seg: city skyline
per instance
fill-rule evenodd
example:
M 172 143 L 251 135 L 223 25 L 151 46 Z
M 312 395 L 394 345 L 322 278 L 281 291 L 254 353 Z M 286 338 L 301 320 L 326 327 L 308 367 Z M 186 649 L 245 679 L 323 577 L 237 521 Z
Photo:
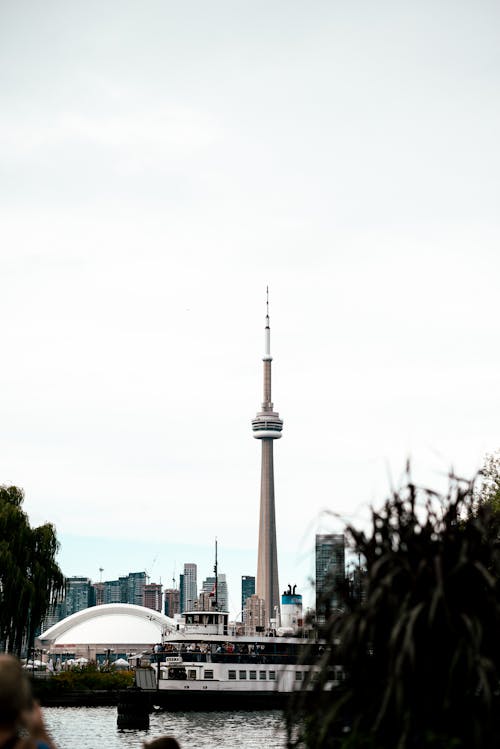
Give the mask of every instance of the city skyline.
M 25 6 L 5 0 L 0 11 L 1 118 L 1 340 L 6 364 L 0 370 L 0 482 L 22 487 L 31 524 L 53 522 L 61 542 L 60 561 L 64 574 L 118 577 L 123 569 L 145 569 L 166 584 L 189 559 L 209 574 L 216 536 L 234 614 L 240 610 L 240 576 L 256 572 L 260 459 L 247 424 L 260 388 L 261 322 L 264 289 L 269 285 L 272 303 L 274 389 L 287 425 L 274 471 L 279 509 L 277 532 L 281 588 L 296 583 L 306 605 L 314 603 L 314 534 L 342 532 L 345 521 L 363 526 L 371 503 L 380 506 L 411 457 L 415 481 L 442 490 L 450 468 L 470 477 L 498 445 L 498 327 L 500 123 L 499 5 L 423 1 L 411 7 L 393 2 L 290 4 L 192 4 L 120 4 L 50 2 Z

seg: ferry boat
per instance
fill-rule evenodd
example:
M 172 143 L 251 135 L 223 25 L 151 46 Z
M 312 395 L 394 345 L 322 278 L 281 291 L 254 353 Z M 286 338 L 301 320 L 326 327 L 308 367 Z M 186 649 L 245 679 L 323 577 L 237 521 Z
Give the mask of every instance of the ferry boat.
M 290 627 L 283 627 L 265 634 L 245 635 L 230 627 L 228 612 L 211 611 L 187 611 L 175 630 L 166 632 L 160 645 L 156 646 L 155 652 L 141 656 L 136 666 L 136 686 L 151 693 L 153 704 L 169 709 L 250 709 L 282 707 L 295 690 L 302 688 L 309 671 L 313 680 L 318 668 L 316 663 L 325 647 L 322 643 Z M 342 677 L 341 667 L 334 669 L 327 687 L 332 688 Z

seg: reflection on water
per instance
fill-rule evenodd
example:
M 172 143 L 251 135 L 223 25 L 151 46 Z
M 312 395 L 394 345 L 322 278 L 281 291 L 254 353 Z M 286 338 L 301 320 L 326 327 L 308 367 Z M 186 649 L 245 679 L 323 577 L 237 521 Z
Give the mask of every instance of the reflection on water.
M 123 749 L 127 747 L 141 747 L 144 740 L 150 740 L 161 735 L 173 735 L 179 742 L 182 749 L 201 749 L 205 747 L 228 749 L 243 747 L 247 749 L 285 749 L 286 737 L 281 711 L 183 712 L 156 712 L 151 715 L 150 731 L 130 730 L 118 730 L 116 726 L 117 707 L 102 707 L 97 708 L 44 708 L 43 712 L 49 729 L 59 749 L 71 749 L 76 746 L 82 749 Z

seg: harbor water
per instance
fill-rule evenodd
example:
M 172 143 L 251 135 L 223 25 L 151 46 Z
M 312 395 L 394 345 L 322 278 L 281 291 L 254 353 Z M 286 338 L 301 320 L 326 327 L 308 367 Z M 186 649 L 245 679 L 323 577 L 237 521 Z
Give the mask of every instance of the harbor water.
M 46 724 L 59 749 L 71 749 L 77 745 L 80 749 L 111 749 L 140 748 L 144 742 L 163 735 L 175 736 L 182 749 L 234 749 L 240 747 L 244 749 L 285 749 L 287 743 L 282 711 L 188 712 L 154 712 L 151 716 L 149 730 L 119 730 L 116 725 L 117 707 L 77 708 L 43 708 Z

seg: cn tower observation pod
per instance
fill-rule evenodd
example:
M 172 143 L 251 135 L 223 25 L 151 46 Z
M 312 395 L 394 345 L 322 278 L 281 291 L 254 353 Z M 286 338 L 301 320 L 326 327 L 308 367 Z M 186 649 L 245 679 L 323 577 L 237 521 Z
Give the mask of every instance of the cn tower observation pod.
M 257 439 L 278 439 L 282 437 L 283 422 L 279 417 L 277 412 L 259 412 L 252 421 L 253 437 Z

